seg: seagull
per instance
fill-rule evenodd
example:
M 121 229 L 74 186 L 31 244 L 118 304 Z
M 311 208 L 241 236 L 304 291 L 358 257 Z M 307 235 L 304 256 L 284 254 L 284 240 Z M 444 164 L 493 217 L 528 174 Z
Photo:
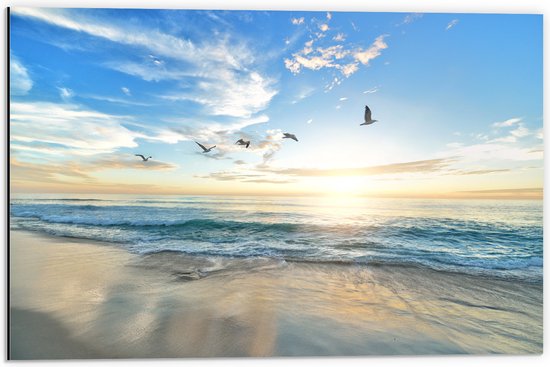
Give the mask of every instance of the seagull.
M 360 125 L 360 126 L 365 125 L 369 125 L 379 120 L 372 120 L 371 117 L 371 113 L 372 115 L 370 108 L 367 106 L 365 106 L 365 113 L 364 118 L 365 122 L 361 124 Z
M 247 149 L 248 148 L 250 144 L 250 141 L 245 141 L 242 139 L 240 139 L 234 144 L 245 145 Z
M 151 158 L 153 157 L 151 156 L 147 157 L 147 158 L 144 156 L 140 154 L 135 154 L 135 156 L 138 156 L 142 158 L 142 160 L 146 162 L 147 161 Z
M 298 142 L 298 140 L 294 134 L 287 133 L 283 133 L 284 137 L 283 135 L 283 138 L 289 138 L 294 140 Z
M 211 151 L 212 149 L 216 147 L 215 145 L 209 148 L 207 148 L 203 145 L 195 141 L 197 145 L 198 144 L 203 150 L 203 153 L 207 153 Z

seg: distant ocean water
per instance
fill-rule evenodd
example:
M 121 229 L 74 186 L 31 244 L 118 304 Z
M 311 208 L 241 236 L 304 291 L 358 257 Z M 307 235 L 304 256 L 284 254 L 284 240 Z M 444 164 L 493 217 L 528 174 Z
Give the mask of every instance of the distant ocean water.
M 387 264 L 421 266 L 437 270 L 538 282 L 542 281 L 543 251 L 543 202 L 537 201 L 379 199 L 291 198 L 201 196 L 81 196 L 28 195 L 12 197 L 10 204 L 10 228 L 43 232 L 54 235 L 104 241 L 138 254 L 152 254 L 172 251 L 184 254 L 228 258 L 269 258 L 284 261 L 332 262 L 356 264 Z

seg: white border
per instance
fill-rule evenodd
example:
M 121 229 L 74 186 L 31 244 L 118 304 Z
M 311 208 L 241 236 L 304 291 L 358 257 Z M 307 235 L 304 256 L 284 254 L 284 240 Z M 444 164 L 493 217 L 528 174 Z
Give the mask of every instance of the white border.
M 431 0 L 364 0 L 360 1 L 346 0 L 228 0 L 156 0 L 90 0 L 86 1 L 38 0 L 8 0 L 2 3 L 4 7 L 28 6 L 41 7 L 108 7 L 125 8 L 220 9 L 346 11 L 395 12 L 466 13 L 514 13 L 545 14 L 550 14 L 550 1 L 536 0 L 469 0 L 453 1 Z M 285 358 L 253 359 L 218 359 L 128 360 L 102 360 L 75 362 L 62 362 L 66 366 L 77 366 L 100 363 L 115 363 L 120 366 L 140 365 L 158 363 L 165 365 L 222 366 L 273 366 L 277 365 L 294 366 L 334 366 L 338 365 L 353 366 L 394 366 L 399 364 L 414 367 L 465 366 L 471 367 L 484 366 L 512 367 L 523 366 L 550 366 L 549 348 L 545 346 L 543 356 L 479 356 L 425 357 L 375 357 L 353 358 Z M 6 9 L 3 7 L 0 33 L 2 37 L 3 54 L 1 58 L 2 72 L 0 76 L 2 87 L 0 94 L 3 116 L 6 110 L 6 23 Z M 6 333 L 5 311 L 7 290 L 5 286 L 5 247 L 4 247 L 1 278 L 4 289 L 4 297 L 0 307 L 4 328 L 0 340 L 4 340 Z M 2 172 L 3 194 L 6 187 L 5 168 L 6 164 L 5 149 L 5 118 L 0 132 L 3 157 L 0 161 L 0 168 Z M 0 220 L 2 224 L 0 236 L 4 240 L 6 231 L 5 198 L 2 193 L 1 201 L 5 204 L 0 212 Z M 544 30 L 544 65 L 546 70 L 548 43 L 546 24 Z M 548 343 L 548 329 L 545 321 L 544 340 Z M 544 107 L 548 106 L 549 96 L 544 93 Z M 544 260 L 544 274 L 548 274 L 548 262 Z M 544 311 L 548 311 L 548 297 L 544 297 L 545 301 Z M 6 356 L 5 341 L 2 348 L 4 363 Z M 50 362 L 34 362 L 33 365 L 45 363 L 53 364 L 59 361 Z M 545 181 L 549 172 L 545 163 Z M 548 220 L 545 214 L 544 224 L 547 229 Z M 544 294 L 548 295 L 548 288 L 545 283 Z M 548 79 L 544 72 L 545 87 Z M 546 213 L 547 204 L 545 199 L 544 209 Z M 545 230 L 545 246 L 547 250 Z

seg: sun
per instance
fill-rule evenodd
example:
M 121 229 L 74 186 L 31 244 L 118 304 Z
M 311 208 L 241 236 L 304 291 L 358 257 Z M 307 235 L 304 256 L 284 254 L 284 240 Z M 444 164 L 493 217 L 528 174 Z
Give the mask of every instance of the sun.
M 323 178 L 323 184 L 324 190 L 327 194 L 337 196 L 355 196 L 360 194 L 364 192 L 365 185 L 365 181 L 363 177 L 349 176 L 332 176 L 330 177 Z

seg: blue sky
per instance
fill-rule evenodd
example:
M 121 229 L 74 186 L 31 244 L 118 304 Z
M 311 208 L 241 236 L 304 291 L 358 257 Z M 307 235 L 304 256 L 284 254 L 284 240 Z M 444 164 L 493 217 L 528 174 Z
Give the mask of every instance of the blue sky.
M 327 193 L 393 196 L 458 196 L 472 194 L 539 195 L 543 180 L 542 99 L 542 16 L 538 15 L 221 11 L 11 8 L 10 33 L 11 186 L 13 191 L 56 192 L 295 194 Z M 365 104 L 369 104 L 377 123 L 360 127 Z M 194 141 L 218 147 L 204 155 Z M 241 137 L 252 141 L 249 149 L 233 144 Z M 299 142 L 281 138 L 284 131 L 298 135 Z M 141 162 L 134 153 L 154 156 L 149 162 Z

